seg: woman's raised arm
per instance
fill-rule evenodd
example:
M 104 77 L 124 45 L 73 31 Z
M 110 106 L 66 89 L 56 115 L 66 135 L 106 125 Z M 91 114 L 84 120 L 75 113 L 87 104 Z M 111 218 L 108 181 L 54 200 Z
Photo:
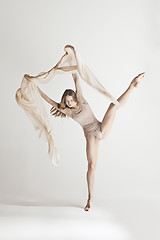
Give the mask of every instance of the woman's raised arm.
M 74 80 L 76 91 L 77 99 L 80 101 L 86 102 L 85 98 L 83 97 L 82 90 L 80 83 L 79 77 L 77 73 L 72 73 L 72 76 Z

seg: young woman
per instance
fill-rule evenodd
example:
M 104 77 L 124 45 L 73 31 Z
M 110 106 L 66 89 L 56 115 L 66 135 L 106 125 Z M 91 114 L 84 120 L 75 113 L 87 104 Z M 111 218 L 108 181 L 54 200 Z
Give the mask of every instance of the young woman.
M 58 103 L 51 99 L 43 92 L 38 88 L 41 95 L 48 103 L 52 105 L 50 112 L 52 115 L 57 116 L 65 117 L 67 116 L 73 119 L 79 123 L 83 127 L 84 134 L 86 141 L 86 151 L 88 163 L 87 179 L 88 189 L 88 198 L 87 203 L 84 209 L 85 211 L 89 211 L 91 204 L 94 181 L 94 176 L 97 162 L 99 141 L 105 138 L 109 133 L 112 125 L 115 118 L 116 113 L 119 108 L 127 102 L 129 96 L 135 87 L 138 87 L 140 81 L 144 76 L 145 72 L 140 74 L 132 80 L 129 86 L 125 92 L 118 98 L 119 105 L 116 105 L 113 103 L 110 104 L 101 122 L 98 121 L 92 111 L 87 101 L 83 96 L 79 78 L 77 73 L 72 73 L 75 84 L 76 91 L 75 92 L 71 89 L 67 89 L 63 94 L 61 99 L 61 103 Z

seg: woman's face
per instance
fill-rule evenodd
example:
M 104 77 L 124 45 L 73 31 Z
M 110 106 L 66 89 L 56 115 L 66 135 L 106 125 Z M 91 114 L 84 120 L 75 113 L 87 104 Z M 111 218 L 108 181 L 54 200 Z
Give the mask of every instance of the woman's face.
M 73 108 L 75 107 L 77 103 L 74 101 L 72 96 L 67 95 L 66 98 L 65 102 L 66 100 L 66 105 L 70 108 L 74 107 Z

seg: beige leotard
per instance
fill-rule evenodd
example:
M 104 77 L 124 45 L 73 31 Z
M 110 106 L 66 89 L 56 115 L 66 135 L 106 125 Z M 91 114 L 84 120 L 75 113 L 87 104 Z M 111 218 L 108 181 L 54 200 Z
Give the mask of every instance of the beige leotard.
M 79 109 L 76 111 L 74 111 L 73 109 L 71 118 L 73 119 L 81 125 L 83 129 L 84 133 L 84 135 L 88 134 L 92 134 L 97 137 L 98 137 L 100 141 L 102 138 L 102 133 L 100 129 L 101 123 L 101 122 L 97 120 L 97 119 L 93 113 L 88 103 L 87 102 L 85 103 L 81 103 L 80 105 L 80 109 Z

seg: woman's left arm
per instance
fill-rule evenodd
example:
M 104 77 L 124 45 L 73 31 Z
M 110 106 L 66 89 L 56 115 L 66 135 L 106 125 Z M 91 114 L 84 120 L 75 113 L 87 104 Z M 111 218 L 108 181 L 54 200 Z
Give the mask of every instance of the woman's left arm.
M 80 81 L 79 77 L 77 73 L 72 73 L 72 76 L 74 80 L 76 90 L 76 94 L 77 98 L 79 101 L 83 101 L 86 102 L 85 98 L 83 97 L 82 90 L 80 83 Z

